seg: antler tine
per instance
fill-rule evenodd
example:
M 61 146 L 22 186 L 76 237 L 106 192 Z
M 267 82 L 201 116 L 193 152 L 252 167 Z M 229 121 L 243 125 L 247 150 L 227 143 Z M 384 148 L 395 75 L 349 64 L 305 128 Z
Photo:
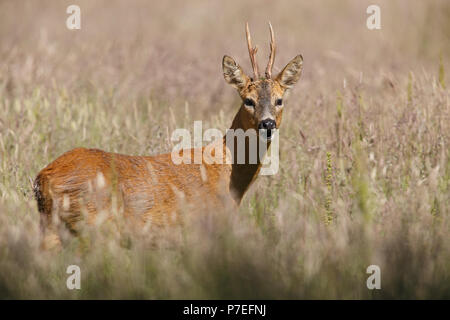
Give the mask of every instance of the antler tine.
M 246 24 L 246 33 L 248 48 L 250 58 L 254 74 L 255 79 L 256 81 L 259 77 L 258 68 L 256 58 L 257 47 L 255 46 L 254 48 L 252 45 L 251 39 L 248 22 Z
M 272 70 L 275 58 L 275 52 L 276 48 L 275 45 L 274 32 L 271 24 L 269 21 L 270 34 L 271 38 L 270 43 L 270 54 L 268 64 L 265 73 L 266 74 L 266 78 L 270 79 L 272 75 Z

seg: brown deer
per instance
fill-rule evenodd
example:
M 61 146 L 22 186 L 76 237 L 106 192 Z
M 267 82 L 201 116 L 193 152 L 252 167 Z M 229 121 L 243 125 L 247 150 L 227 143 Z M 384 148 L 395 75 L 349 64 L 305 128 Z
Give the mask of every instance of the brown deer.
M 234 163 L 233 160 L 220 163 L 212 163 L 204 158 L 197 164 L 173 164 L 170 153 L 153 156 L 134 156 L 111 153 L 95 149 L 76 148 L 65 153 L 51 163 L 37 175 L 33 187 L 41 218 L 41 227 L 43 231 L 43 246 L 47 248 L 60 244 L 57 225 L 59 220 L 72 233 L 76 234 L 78 222 L 83 220 L 87 223 L 93 223 L 100 212 L 107 212 L 116 209 L 129 221 L 149 222 L 158 225 L 166 225 L 183 204 L 192 203 L 197 207 L 206 203 L 218 206 L 231 202 L 239 205 L 245 193 L 258 175 L 261 167 L 261 157 L 254 163 L 248 163 L 249 146 L 246 139 L 245 150 L 245 163 Z M 242 104 L 232 122 L 231 129 L 254 130 L 262 130 L 269 145 L 273 130 L 278 129 L 281 123 L 284 104 L 283 97 L 287 89 L 291 88 L 300 78 L 303 60 L 301 55 L 296 55 L 276 77 L 272 78 L 272 68 L 274 63 L 276 50 L 273 30 L 269 22 L 271 40 L 269 61 L 264 76 L 260 77 L 256 60 L 257 47 L 253 47 L 247 23 L 246 28 L 247 43 L 254 76 L 250 78 L 230 56 L 224 56 L 222 64 L 224 77 L 227 82 L 236 88 L 242 100 Z M 224 160 L 236 159 L 237 148 L 231 149 L 226 136 L 202 148 L 181 150 L 180 155 L 193 155 L 198 151 L 202 152 L 211 146 L 222 149 Z

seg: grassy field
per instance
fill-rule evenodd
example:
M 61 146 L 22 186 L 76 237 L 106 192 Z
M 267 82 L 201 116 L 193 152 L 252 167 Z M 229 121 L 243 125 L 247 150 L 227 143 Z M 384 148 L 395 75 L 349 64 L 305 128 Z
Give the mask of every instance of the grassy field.
M 381 8 L 381 30 L 366 29 L 366 8 L 374 1 L 169 1 L 76 1 L 81 8 L 81 31 L 66 29 L 66 8 L 72 1 L 1 1 L 0 11 L 0 299 L 44 298 L 83 299 L 113 298 L 164 299 L 184 298 L 349 299 L 450 298 L 450 77 L 450 3 L 446 1 L 375 1 Z M 274 73 L 300 52 L 304 58 L 304 75 L 287 100 L 280 136 L 280 169 L 277 175 L 258 177 L 238 211 L 185 212 L 185 224 L 156 235 L 124 229 L 120 236 L 106 227 L 87 227 L 81 238 L 69 240 L 61 252 L 40 252 L 39 215 L 32 194 L 30 182 L 43 167 L 65 151 L 81 146 L 137 155 L 150 155 L 171 151 L 170 133 L 177 128 L 193 128 L 193 120 L 203 120 L 203 127 L 226 130 L 239 106 L 239 97 L 223 80 L 221 62 L 224 53 L 232 56 L 250 73 L 250 69 L 243 28 L 248 19 L 261 64 L 268 54 L 268 19 L 274 25 L 278 47 Z M 66 268 L 73 263 L 81 267 L 81 290 L 66 289 Z M 367 290 L 367 266 L 378 265 L 381 270 L 381 290 Z

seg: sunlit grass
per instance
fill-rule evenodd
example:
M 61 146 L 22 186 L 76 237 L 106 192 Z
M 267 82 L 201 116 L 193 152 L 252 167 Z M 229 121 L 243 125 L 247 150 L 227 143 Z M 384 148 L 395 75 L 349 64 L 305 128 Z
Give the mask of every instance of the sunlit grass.
M 122 220 L 117 229 L 106 223 L 100 227 L 87 226 L 79 238 L 67 237 L 63 250 L 56 252 L 41 252 L 40 247 L 39 215 L 32 194 L 30 182 L 43 167 L 64 152 L 76 147 L 91 147 L 128 154 L 150 155 L 171 151 L 170 134 L 176 128 L 193 129 L 193 120 L 203 120 L 203 128 L 227 129 L 237 109 L 238 96 L 223 83 L 220 67 L 220 56 L 226 48 L 244 64 L 247 58 L 242 34 L 199 20 L 175 22 L 173 33 L 161 42 L 161 31 L 166 25 L 160 20 L 144 20 L 146 28 L 141 29 L 130 19 L 123 22 L 124 34 L 116 30 L 116 42 L 111 42 L 111 21 L 100 14 L 96 33 L 89 28 L 69 41 L 63 32 L 54 27 L 47 38 L 41 35 L 40 44 L 31 50 L 27 50 L 29 36 L 24 32 L 12 49 L 5 46 L 13 39 L 5 36 L 0 48 L 0 298 L 86 298 L 187 299 L 256 298 L 260 299 L 335 298 L 450 298 L 450 94 L 445 82 L 448 59 L 445 35 L 435 32 L 422 48 L 423 35 L 412 32 L 406 36 L 384 30 L 394 26 L 387 17 L 397 11 L 397 20 L 406 21 L 399 8 L 385 4 L 386 14 L 381 45 L 376 35 L 366 41 L 367 56 L 351 44 L 336 40 L 351 28 L 358 35 L 365 33 L 346 18 L 349 12 L 359 12 L 360 5 L 350 1 L 338 11 L 323 8 L 322 15 L 336 19 L 336 27 L 323 33 L 323 38 L 297 36 L 311 33 L 297 23 L 299 15 L 316 28 L 323 28 L 322 17 L 311 18 L 306 9 L 319 11 L 311 4 L 294 18 L 289 3 L 261 8 L 262 12 L 275 15 L 272 22 L 280 39 L 280 66 L 301 47 L 305 54 L 305 75 L 287 100 L 280 136 L 280 170 L 276 176 L 259 176 L 237 212 L 232 210 L 201 212 L 185 210 L 183 225 L 164 230 L 133 230 Z M 82 275 L 81 290 L 68 291 L 66 268 L 72 264 L 80 265 Z M 381 268 L 381 290 L 368 290 L 366 268 L 373 263 Z M 224 5 L 222 22 L 228 26 L 236 22 L 236 6 L 242 10 L 246 5 L 234 3 L 232 8 Z M 43 14 L 50 23 L 57 23 L 54 4 L 48 2 Z M 446 2 L 435 1 L 434 10 L 448 8 Z M 394 43 L 407 48 L 399 58 Z M 172 13 L 180 18 L 195 14 L 176 11 Z M 408 17 L 419 23 L 423 17 L 418 13 Z M 146 2 L 136 1 L 137 8 L 146 8 Z M 196 2 L 188 10 L 201 9 L 202 5 Z M 2 24 L 1 34 L 14 26 Z M 176 40 L 188 36 L 193 37 L 181 44 Z M 162 4 L 151 8 L 157 12 L 165 8 Z M 358 68 L 364 68 L 364 76 L 361 82 Z M 86 7 L 87 17 L 97 11 Z M 262 32 L 255 33 L 262 47 Z M 220 36 L 213 39 L 214 27 Z M 205 42 L 212 47 L 199 46 Z

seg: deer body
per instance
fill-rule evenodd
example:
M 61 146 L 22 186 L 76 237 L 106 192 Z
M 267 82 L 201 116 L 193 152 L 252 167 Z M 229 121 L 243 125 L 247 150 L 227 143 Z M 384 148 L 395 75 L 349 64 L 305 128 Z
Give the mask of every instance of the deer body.
M 227 173 L 230 169 L 228 165 L 186 164 L 175 165 L 171 160 L 171 154 L 163 154 L 152 157 L 138 156 L 131 156 L 107 152 L 96 149 L 76 148 L 62 155 L 40 172 L 35 181 L 35 187 L 40 211 L 45 213 L 44 219 L 50 223 L 51 214 L 56 211 L 60 213 L 60 218 L 72 232 L 76 230 L 75 224 L 82 218 L 82 210 L 86 211 L 89 223 L 94 221 L 97 213 L 102 210 L 109 210 L 113 208 L 113 196 L 116 200 L 115 207 L 126 216 L 138 218 L 143 222 L 150 219 L 157 224 L 164 224 L 167 215 L 171 215 L 178 206 L 177 202 L 184 199 L 188 202 L 194 202 L 194 198 L 211 198 L 220 193 L 219 186 L 222 178 L 225 185 Z
M 261 165 L 261 158 L 255 163 L 248 163 L 248 141 L 245 142 L 246 161 L 242 164 L 235 163 L 237 149 L 230 148 L 229 141 L 225 136 L 209 145 L 222 151 L 222 162 L 215 163 L 205 154 L 200 164 L 174 164 L 170 153 L 153 156 L 132 156 L 106 152 L 96 149 L 77 148 L 65 153 L 51 163 L 38 174 L 33 185 L 41 218 L 41 226 L 44 233 L 44 246 L 50 247 L 59 242 L 55 221 L 60 219 L 71 232 L 76 233 L 78 222 L 83 221 L 90 223 L 95 222 L 100 212 L 118 211 L 131 221 L 144 224 L 149 221 L 153 224 L 160 225 L 170 224 L 176 220 L 178 211 L 186 205 L 221 207 L 230 203 L 239 205 L 245 193 L 258 175 Z M 223 60 L 223 69 L 225 80 L 238 90 L 243 102 L 232 123 L 231 129 L 254 130 L 263 130 L 270 141 L 271 131 L 280 127 L 283 105 L 282 99 L 286 90 L 299 80 L 302 66 L 302 59 L 300 55 L 294 58 L 280 73 L 274 80 L 270 75 L 275 55 L 275 46 L 271 26 L 271 52 L 265 78 L 259 78 L 255 57 L 256 49 L 252 47 L 247 24 L 247 38 L 254 74 L 254 79 L 246 75 L 241 68 L 232 58 L 225 56 Z M 195 152 L 203 152 L 207 146 L 200 149 L 181 150 L 181 153 L 190 153 L 193 160 Z

